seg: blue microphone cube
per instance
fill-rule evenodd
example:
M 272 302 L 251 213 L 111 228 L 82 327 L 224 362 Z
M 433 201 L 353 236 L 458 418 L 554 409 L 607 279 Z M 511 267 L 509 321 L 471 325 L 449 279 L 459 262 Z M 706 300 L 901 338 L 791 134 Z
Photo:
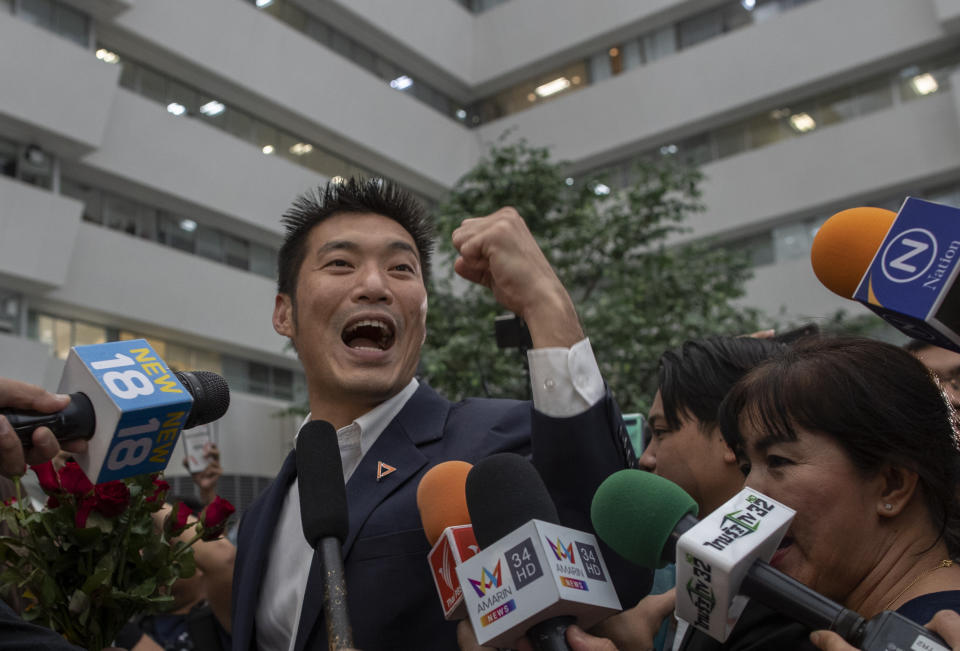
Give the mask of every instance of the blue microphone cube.
M 960 351 L 960 288 L 955 288 L 960 252 L 960 209 L 909 197 L 905 201 L 853 296 L 904 333 L 942 347 Z
M 78 463 L 92 482 L 99 483 L 164 470 L 193 404 L 193 398 L 145 339 L 73 347 L 67 359 L 59 390 L 64 393 L 83 392 L 91 401 L 96 417 L 95 435 L 89 440 L 87 452 L 76 455 Z

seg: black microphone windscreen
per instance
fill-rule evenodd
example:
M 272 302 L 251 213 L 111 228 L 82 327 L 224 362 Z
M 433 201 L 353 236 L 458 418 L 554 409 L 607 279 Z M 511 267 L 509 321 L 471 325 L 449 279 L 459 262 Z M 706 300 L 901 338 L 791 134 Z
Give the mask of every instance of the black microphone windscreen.
M 223 377 L 214 372 L 198 370 L 199 371 L 178 371 L 174 373 L 177 378 L 187 389 L 194 399 L 194 403 L 190 413 L 184 425 L 184 430 L 217 420 L 225 414 L 230 404 L 230 394 L 228 385 Z
M 467 475 L 465 488 L 467 505 L 478 545 L 483 549 L 534 518 L 559 525 L 558 513 L 544 483 L 530 461 L 520 455 L 509 453 L 498 453 L 485 458 L 475 464 Z
M 314 548 L 322 538 L 335 537 L 342 543 L 346 539 L 349 529 L 347 503 L 341 456 L 335 428 L 330 423 L 320 420 L 314 420 L 305 424 L 298 434 L 295 453 L 302 524 L 306 540 Z

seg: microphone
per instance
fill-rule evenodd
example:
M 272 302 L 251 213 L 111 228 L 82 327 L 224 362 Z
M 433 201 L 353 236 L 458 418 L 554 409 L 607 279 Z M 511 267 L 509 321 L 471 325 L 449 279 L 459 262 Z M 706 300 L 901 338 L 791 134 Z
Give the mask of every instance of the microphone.
M 643 567 L 654 568 L 677 561 L 677 616 L 721 642 L 725 641 L 745 603 L 732 604 L 734 595 L 747 596 L 811 628 L 833 630 L 851 644 L 865 651 L 883 651 L 889 648 L 938 649 L 934 644 L 947 646 L 936 634 L 895 612 L 886 611 L 869 620 L 814 591 L 758 558 L 774 552 L 794 514 L 793 510 L 748 487 L 698 523 L 695 501 L 673 482 L 644 471 L 629 469 L 614 473 L 597 488 L 591 507 L 591 518 L 598 535 L 623 557 Z M 727 621 L 733 607 L 734 621 Z
M 586 629 L 622 609 L 609 576 L 609 571 L 600 554 L 597 539 L 591 534 L 560 526 L 556 509 L 543 482 L 530 462 L 517 454 L 501 453 L 483 459 L 475 465 L 466 478 L 466 499 L 480 552 L 464 562 L 459 572 L 464 599 L 479 645 L 508 646 L 524 633 L 537 651 L 568 651 L 564 630 L 574 622 Z
M 90 441 L 86 452 L 75 454 L 79 466 L 94 484 L 141 474 L 162 471 L 166 466 L 181 430 L 210 422 L 223 416 L 230 403 L 229 387 L 220 375 L 208 371 L 172 372 L 153 350 L 146 340 L 141 339 L 73 347 L 65 364 L 58 391 L 70 394 L 71 402 L 64 410 L 43 414 L 28 410 L 0 410 L 17 433 L 24 447 L 32 446 L 32 433 L 39 426 L 49 427 L 60 441 L 86 439 Z
M 418 485 L 416 499 L 425 534 L 432 547 L 427 557 L 446 621 L 467 618 L 458 571 L 463 562 L 477 553 L 479 549 L 471 524 L 465 496 L 465 482 L 472 465 L 462 461 L 447 461 L 436 465 L 426 472 Z
M 842 211 L 829 218 L 817 232 L 811 250 L 811 261 L 815 275 L 827 288 L 841 296 L 860 302 L 905 334 L 960 353 L 960 296 L 954 290 L 960 247 L 960 209 L 908 197 L 898 213 L 877 208 L 860 207 Z
M 305 537 L 320 561 L 323 580 L 323 609 L 327 632 L 326 645 L 320 644 L 320 640 L 315 640 L 315 648 L 335 650 L 353 648 L 353 636 L 347 606 L 347 593 L 341 549 L 349 530 L 346 492 L 341 457 L 335 427 L 326 421 L 311 420 L 302 427 L 297 438 L 295 455 L 302 524 Z

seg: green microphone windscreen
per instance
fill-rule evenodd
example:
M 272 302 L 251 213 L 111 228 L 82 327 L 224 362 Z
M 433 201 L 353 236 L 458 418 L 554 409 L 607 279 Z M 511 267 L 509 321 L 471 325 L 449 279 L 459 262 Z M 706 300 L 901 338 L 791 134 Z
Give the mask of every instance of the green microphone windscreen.
M 666 565 L 662 559 L 664 547 L 675 527 L 686 514 L 697 515 L 697 503 L 681 488 L 673 482 L 648 472 L 635 469 L 625 469 L 611 475 L 601 483 L 594 496 L 591 507 L 591 518 L 596 532 L 600 538 L 619 554 L 633 563 L 646 568 L 658 568 Z

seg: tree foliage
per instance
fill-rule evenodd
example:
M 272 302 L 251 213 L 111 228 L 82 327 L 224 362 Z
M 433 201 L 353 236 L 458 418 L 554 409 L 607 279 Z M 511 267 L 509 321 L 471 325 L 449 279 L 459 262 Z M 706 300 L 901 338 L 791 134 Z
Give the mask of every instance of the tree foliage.
M 625 412 L 646 411 L 656 389 L 657 361 L 661 353 L 689 338 L 717 334 L 742 334 L 760 329 L 758 312 L 735 305 L 750 274 L 747 257 L 703 241 L 678 245 L 673 237 L 685 231 L 684 220 L 701 209 L 698 171 L 667 158 L 638 165 L 628 188 L 607 191 L 602 178 L 570 183 L 563 163 L 553 162 L 547 149 L 530 146 L 523 140 L 509 142 L 504 135 L 472 170 L 462 177 L 437 211 L 439 260 L 431 288 L 427 339 L 420 371 L 429 382 L 452 399 L 466 396 L 527 397 L 527 379 L 516 350 L 497 348 L 493 334 L 494 317 L 503 312 L 485 288 L 469 285 L 453 275 L 450 233 L 466 217 L 487 215 L 504 206 L 514 206 L 523 217 L 572 296 L 604 376 Z

